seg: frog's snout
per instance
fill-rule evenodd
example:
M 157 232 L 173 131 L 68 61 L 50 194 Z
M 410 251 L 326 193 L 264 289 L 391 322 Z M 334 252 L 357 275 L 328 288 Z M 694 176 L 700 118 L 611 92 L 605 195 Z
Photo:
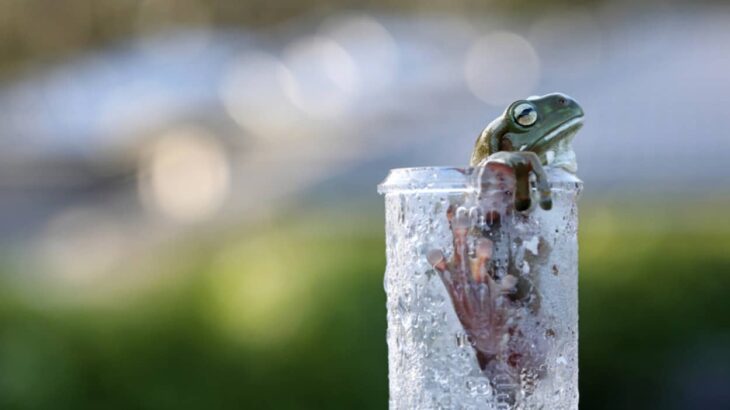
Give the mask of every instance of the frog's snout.
M 556 96 L 557 97 L 556 101 L 558 106 L 568 109 L 576 113 L 578 117 L 582 117 L 584 113 L 580 104 L 575 100 L 567 95 L 558 93 Z

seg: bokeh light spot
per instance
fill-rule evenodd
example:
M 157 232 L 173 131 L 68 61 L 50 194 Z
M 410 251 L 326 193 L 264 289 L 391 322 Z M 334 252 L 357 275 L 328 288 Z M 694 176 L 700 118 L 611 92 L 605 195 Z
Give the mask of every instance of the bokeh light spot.
M 124 249 L 128 246 L 130 239 L 123 227 L 106 214 L 96 209 L 79 207 L 69 209 L 52 218 L 43 233 L 39 242 L 38 251 L 39 260 L 46 266 L 48 270 L 64 282 L 76 284 L 87 283 L 104 276 L 117 266 L 124 254 Z
M 293 77 L 282 77 L 282 85 L 286 95 L 292 103 L 308 115 L 317 119 L 330 118 L 337 116 L 346 110 L 360 89 L 360 74 L 355 62 L 347 51 L 337 43 L 331 39 L 319 36 L 315 36 L 295 41 L 284 50 L 284 62 Z
M 506 32 L 496 32 L 478 39 L 469 50 L 466 58 L 465 75 L 467 85 L 473 94 L 485 102 L 495 105 L 502 105 L 527 96 L 533 91 L 538 82 L 540 75 L 540 62 L 536 52 L 528 41 L 517 34 Z
M 229 194 L 230 184 L 228 159 L 219 141 L 207 131 L 196 128 L 182 128 L 170 132 L 162 136 L 153 146 L 143 160 L 143 164 L 140 168 L 140 192 L 145 203 L 150 204 L 166 216 L 178 221 L 199 221 L 212 215 L 222 204 Z
M 330 38 L 346 50 L 356 65 L 361 78 L 361 83 L 368 84 L 361 91 L 366 92 L 379 90 L 391 84 L 395 77 L 397 71 L 399 58 L 397 44 L 388 30 L 374 18 L 364 14 L 348 14 L 335 17 L 323 23 L 319 31 L 325 38 Z
M 305 320 L 311 307 L 306 295 L 311 282 L 314 278 L 302 271 L 302 262 L 306 265 L 307 259 L 301 255 L 291 255 L 290 245 L 284 237 L 267 235 L 266 237 L 231 245 L 222 251 L 214 263 L 211 284 L 212 319 L 231 340 L 256 348 L 272 348 L 289 342 L 298 332 Z M 284 258 L 282 252 L 288 252 Z
M 284 93 L 283 87 L 289 88 L 296 87 L 291 73 L 280 60 L 271 55 L 259 52 L 248 52 L 237 59 L 229 68 L 220 85 L 219 94 L 226 110 L 233 119 L 243 128 L 257 136 L 272 139 L 280 138 L 290 135 L 290 131 L 299 118 L 299 111 Z

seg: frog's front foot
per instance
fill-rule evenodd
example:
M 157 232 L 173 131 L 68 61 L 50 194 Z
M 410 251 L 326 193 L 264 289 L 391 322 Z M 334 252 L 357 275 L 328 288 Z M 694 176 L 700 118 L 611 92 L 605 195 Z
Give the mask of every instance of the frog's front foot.
M 539 196 L 539 204 L 542 209 L 547 210 L 552 209 L 552 198 L 547 176 L 539 158 L 536 153 L 527 151 L 499 151 L 485 158 L 480 166 L 488 166 L 491 164 L 499 164 L 504 165 L 510 168 L 514 171 L 516 181 L 514 196 L 515 209 L 519 211 L 524 211 L 530 208 L 531 202 L 530 174 L 535 174 L 536 186 Z

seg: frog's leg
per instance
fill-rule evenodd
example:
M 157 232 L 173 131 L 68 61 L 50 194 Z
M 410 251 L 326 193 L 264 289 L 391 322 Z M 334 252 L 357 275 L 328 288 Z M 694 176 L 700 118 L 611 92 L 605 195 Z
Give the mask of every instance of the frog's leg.
M 518 278 L 512 275 L 507 275 L 500 279 L 494 278 L 494 272 L 490 266 L 494 244 L 490 239 L 478 236 L 469 240 L 471 234 L 469 230 L 471 224 L 466 208 L 452 205 L 446 212 L 452 234 L 454 253 L 448 260 L 440 249 L 432 249 L 426 253 L 426 258 L 442 280 L 452 302 L 455 312 L 467 335 L 475 351 L 478 363 L 481 369 L 486 372 L 487 366 L 498 357 L 502 347 L 503 336 L 507 335 L 506 319 L 511 313 L 512 305 L 509 298 L 517 289 Z
M 539 206 L 543 209 L 548 210 L 552 208 L 552 202 L 550 189 L 547 176 L 541 164 L 538 156 L 534 152 L 524 151 L 499 151 L 489 156 L 486 160 L 486 164 L 493 163 L 497 163 L 505 165 L 513 169 L 515 173 L 516 182 L 515 193 L 515 208 L 519 211 L 524 211 L 530 208 L 531 203 L 530 186 L 530 173 L 535 173 L 537 188 L 540 198 Z
M 539 204 L 542 209 L 549 210 L 552 208 L 552 201 L 550 188 L 547 175 L 537 154 L 530 152 L 526 152 L 523 154 L 532 154 L 527 156 L 531 164 L 531 169 L 536 177 L 536 185 L 540 200 Z

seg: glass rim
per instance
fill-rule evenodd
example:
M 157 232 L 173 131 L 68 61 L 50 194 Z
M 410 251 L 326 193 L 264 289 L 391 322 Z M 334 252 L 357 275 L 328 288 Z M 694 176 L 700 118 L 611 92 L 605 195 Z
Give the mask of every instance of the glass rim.
M 429 166 L 409 167 L 391 169 L 386 177 L 377 187 L 378 194 L 386 194 L 396 192 L 425 192 L 432 193 L 465 192 L 474 191 L 478 188 L 472 183 L 474 172 L 482 167 Z M 558 191 L 573 192 L 579 192 L 582 188 L 582 181 L 572 173 L 560 168 L 547 167 L 546 171 L 551 189 Z

